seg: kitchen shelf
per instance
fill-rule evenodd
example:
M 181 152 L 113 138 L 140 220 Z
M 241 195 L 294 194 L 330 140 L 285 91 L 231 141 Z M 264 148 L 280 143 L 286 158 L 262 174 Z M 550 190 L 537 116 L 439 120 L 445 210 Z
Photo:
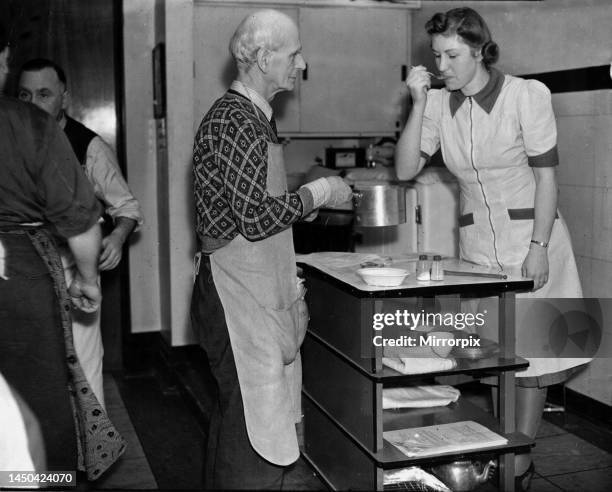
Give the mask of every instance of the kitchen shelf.
M 532 282 L 523 278 L 470 280 L 456 277 L 440 283 L 424 286 L 408 282 L 402 288 L 372 291 L 364 285 L 363 290 L 347 268 L 340 268 L 337 273 L 329 268 L 300 264 L 305 276 L 311 321 L 302 347 L 303 373 L 304 447 L 302 454 L 332 489 L 384 490 L 384 471 L 411 465 L 428 465 L 487 454 L 498 456 L 500 464 L 500 484 L 502 490 L 513 491 L 514 453 L 531 447 L 534 441 L 514 429 L 514 373 L 527 367 L 529 362 L 514 355 L 514 292 L 531 288 Z M 499 317 L 500 353 L 485 359 L 458 359 L 458 365 L 454 369 L 420 374 L 404 375 L 382 365 L 382 348 L 371 349 L 372 315 L 400 305 L 413 309 L 418 306 L 414 297 L 434 298 L 449 294 L 458 295 L 476 292 L 483 296 L 498 295 L 500 304 Z M 414 384 L 437 377 L 469 373 L 476 377 L 495 376 L 499 381 L 499 419 L 463 398 L 448 406 L 419 409 L 382 410 L 382 388 Z M 505 445 L 453 452 L 418 458 L 407 456 L 382 438 L 385 431 L 426 426 L 467 420 L 475 421 L 509 440 Z M 368 343 L 370 352 L 363 352 Z M 470 266 L 459 263 L 464 269 Z
M 516 432 L 506 434 L 502 432 L 496 419 L 487 412 L 465 399 L 461 398 L 456 402 L 446 406 L 426 408 L 411 408 L 383 411 L 383 426 L 385 431 L 451 423 L 469 420 L 483 425 L 494 432 L 508 439 L 508 443 L 500 446 L 484 447 L 470 450 L 441 453 L 435 456 L 419 457 L 408 457 L 384 439 L 382 451 L 373 452 L 363 445 L 358 438 L 342 425 L 334 424 L 340 428 L 342 433 L 354 443 L 365 454 L 379 466 L 385 470 L 409 466 L 430 465 L 440 462 L 448 462 L 450 457 L 454 460 L 467 459 L 474 456 L 507 452 L 523 451 L 533 446 L 533 441 L 523 434 Z M 303 392 L 310 404 L 331 423 L 335 422 L 333 416 L 306 391 Z
M 424 373 L 422 374 L 403 374 L 388 367 L 384 366 L 380 372 L 376 372 L 368 371 L 358 364 L 355 364 L 351 358 L 316 334 L 312 332 L 308 332 L 305 338 L 315 341 L 325 347 L 347 363 L 363 373 L 367 377 L 376 381 L 381 381 L 388 385 L 395 383 L 403 383 L 419 381 L 425 378 L 430 379 L 434 377 L 461 374 L 465 374 L 482 377 L 489 375 L 495 375 L 501 372 L 508 371 L 515 371 L 526 369 L 529 364 L 527 360 L 520 357 L 515 357 L 509 358 L 497 356 L 486 358 L 473 360 L 465 358 L 457 359 L 457 366 L 452 369 Z
M 470 420 L 481 424 L 496 433 L 508 439 L 508 443 L 501 446 L 479 448 L 474 450 L 438 454 L 434 457 L 414 458 L 409 458 L 388 442 L 384 440 L 384 446 L 381 452 L 373 454 L 374 459 L 385 469 L 444 461 L 448 461 L 448 457 L 458 460 L 465 457 L 494 452 L 498 454 L 502 451 L 516 451 L 533 446 L 533 441 L 523 434 L 516 432 L 506 434 L 501 431 L 498 421 L 489 413 L 464 398 L 460 398 L 458 401 L 447 406 L 418 409 L 413 409 L 383 410 L 383 427 L 385 431 L 443 424 Z

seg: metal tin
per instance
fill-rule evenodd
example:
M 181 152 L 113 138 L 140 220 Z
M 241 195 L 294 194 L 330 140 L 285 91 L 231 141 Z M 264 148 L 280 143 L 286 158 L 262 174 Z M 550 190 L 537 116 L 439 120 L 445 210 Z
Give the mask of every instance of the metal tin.
M 374 227 L 396 225 L 401 224 L 406 222 L 406 206 L 405 191 L 404 187 L 398 185 L 385 183 L 370 184 L 356 183 L 354 187 L 353 201 L 355 216 L 355 224 L 364 227 Z

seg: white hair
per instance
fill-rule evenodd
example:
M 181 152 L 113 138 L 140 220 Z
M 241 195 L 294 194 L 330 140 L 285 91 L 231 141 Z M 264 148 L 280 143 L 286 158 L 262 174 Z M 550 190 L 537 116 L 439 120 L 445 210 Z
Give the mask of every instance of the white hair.
M 240 24 L 237 28 L 230 41 L 229 48 L 239 68 L 243 69 L 247 69 L 256 62 L 258 50 L 262 48 L 273 50 L 280 48 L 285 43 L 287 28 L 288 25 L 295 25 L 292 19 L 284 13 L 271 9 L 265 9 L 248 15 Z

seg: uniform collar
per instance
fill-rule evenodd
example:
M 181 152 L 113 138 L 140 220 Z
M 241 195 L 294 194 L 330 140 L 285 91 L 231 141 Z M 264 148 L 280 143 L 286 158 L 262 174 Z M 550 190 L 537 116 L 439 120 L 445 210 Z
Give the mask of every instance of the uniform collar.
M 501 91 L 504 80 L 504 75 L 494 68 L 490 68 L 490 77 L 484 88 L 472 97 L 479 104 L 482 109 L 488 113 L 490 113 Z M 449 104 L 450 106 L 451 116 L 454 116 L 456 112 L 463 103 L 467 96 L 462 93 L 460 89 L 455 91 L 450 92 Z
M 237 80 L 236 80 L 231 83 L 230 89 L 244 96 L 252 101 L 254 105 L 258 107 L 263 113 L 266 117 L 268 121 L 271 119 L 273 111 L 271 106 L 266 100 L 266 99 L 253 89 L 247 86 L 243 83 Z

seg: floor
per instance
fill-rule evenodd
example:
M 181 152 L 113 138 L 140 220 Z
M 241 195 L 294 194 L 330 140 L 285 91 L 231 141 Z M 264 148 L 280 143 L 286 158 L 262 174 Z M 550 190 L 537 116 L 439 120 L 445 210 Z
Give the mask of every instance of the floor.
M 201 490 L 201 467 L 206 423 L 178 385 L 165 375 L 154 370 L 127 377 L 122 373 L 106 374 L 105 388 L 109 413 L 116 425 L 130 443 L 130 447 L 122 459 L 100 481 L 87 485 L 86 490 L 148 490 L 152 489 L 173 490 Z M 531 490 L 535 492 L 566 491 L 605 492 L 612 490 L 612 429 L 568 412 L 554 413 L 546 413 L 537 437 L 534 452 L 536 471 Z M 283 490 L 320 490 L 326 488 L 301 458 L 287 472 Z M 485 399 L 483 394 L 471 394 L 475 401 Z M 481 491 L 495 490 L 489 486 L 482 486 Z

